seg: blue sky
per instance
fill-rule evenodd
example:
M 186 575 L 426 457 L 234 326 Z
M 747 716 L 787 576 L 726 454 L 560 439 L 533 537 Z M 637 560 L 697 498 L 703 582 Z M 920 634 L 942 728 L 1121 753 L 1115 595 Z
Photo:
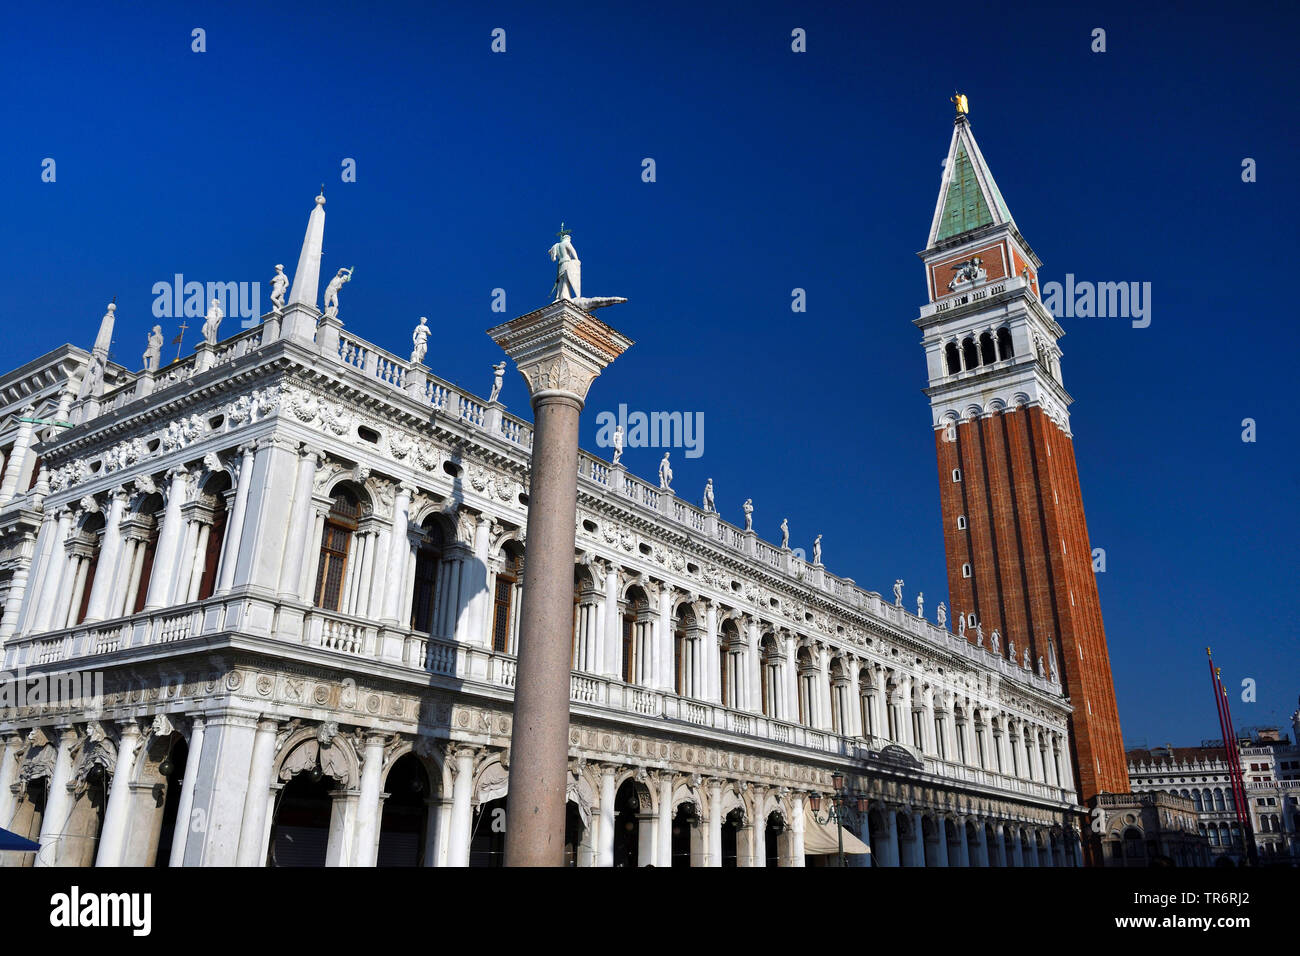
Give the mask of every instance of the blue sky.
M 11 367 L 67 340 L 89 347 L 108 298 L 118 296 L 116 357 L 135 365 L 153 319 L 153 283 L 172 279 L 267 282 L 277 261 L 293 271 L 312 199 L 324 181 L 328 196 L 324 272 L 356 266 L 339 314 L 349 330 L 404 355 L 419 315 L 434 328 L 427 361 L 439 375 L 486 394 L 499 351 L 482 332 L 504 318 L 490 311 L 493 288 L 506 289 L 508 318 L 544 304 L 554 275 L 546 253 L 563 218 L 583 259 L 584 293 L 630 298 L 602 316 L 638 342 L 591 389 L 582 443 L 594 451 L 597 412 L 618 407 L 704 413 L 704 456 L 673 455 L 676 489 L 694 497 L 712 476 L 723 515 L 739 523 L 741 501 L 754 498 L 756 529 L 774 541 L 786 516 L 798 547 L 821 531 L 828 567 L 882 593 L 900 576 L 933 607 L 947 597 L 934 454 L 916 315 L 926 290 L 920 262 L 949 139 L 953 87 L 969 94 L 973 130 L 1025 237 L 1044 261 L 1043 280 L 1150 281 L 1153 323 L 1141 330 L 1120 319 L 1065 319 L 1063 367 L 1092 542 L 1108 552 L 1099 586 L 1126 741 L 1187 744 L 1219 734 L 1203 657 L 1212 644 L 1230 688 L 1253 677 L 1259 701 L 1233 703 L 1238 725 L 1285 721 L 1300 692 L 1296 631 L 1296 426 L 1294 413 L 1296 228 L 1295 7 L 1195 7 L 848 5 L 554 5 L 300 4 L 275 10 L 244 4 L 140 5 L 119 9 L 24 6 L 9 12 L 0 68 L 5 74 L 0 310 Z M 640 448 L 624 456 L 633 471 L 652 477 L 660 452 Z M 512 372 L 502 397 L 514 413 L 529 415 L 522 384 Z M 792 288 L 806 289 L 808 312 L 790 312 Z M 1241 182 L 1242 158 L 1258 161 L 1258 182 Z M 793 28 L 807 30 L 807 53 L 790 52 Z M 1107 53 L 1090 52 L 1093 28 L 1106 29 Z M 1240 441 L 1244 417 L 1257 420 L 1258 442 Z M 490 52 L 492 29 L 506 30 L 506 53 Z M 356 159 L 357 182 L 340 181 L 343 158 Z M 206 53 L 191 52 L 193 28 L 206 30 Z M 645 157 L 656 160 L 657 182 L 640 180 Z M 44 158 L 56 160 L 56 182 L 40 181 Z

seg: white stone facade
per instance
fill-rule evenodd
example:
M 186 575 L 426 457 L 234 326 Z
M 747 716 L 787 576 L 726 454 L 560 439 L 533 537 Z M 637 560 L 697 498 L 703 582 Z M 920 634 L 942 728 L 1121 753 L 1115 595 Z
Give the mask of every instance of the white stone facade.
M 0 699 L 0 825 L 40 840 L 36 865 L 462 865 L 499 862 L 500 800 L 506 794 L 519 594 L 525 583 L 530 424 L 343 330 L 309 304 L 292 302 L 257 325 L 153 373 L 126 374 L 66 409 L 74 427 L 50 429 L 30 452 L 41 457 L 35 484 L 0 501 L 8 595 L 1 626 L 5 678 L 98 675 L 103 693 Z M 796 865 L 826 861 L 807 796 L 830 793 L 832 770 L 868 798 L 868 827 L 852 812 L 844 822 L 871 847 L 875 865 L 1077 865 L 1079 845 L 1067 726 L 1070 707 L 1058 683 L 1005 660 L 587 453 L 580 454 L 574 564 L 574 666 L 571 688 L 570 856 L 577 865 Z M 73 367 L 55 393 L 76 385 Z

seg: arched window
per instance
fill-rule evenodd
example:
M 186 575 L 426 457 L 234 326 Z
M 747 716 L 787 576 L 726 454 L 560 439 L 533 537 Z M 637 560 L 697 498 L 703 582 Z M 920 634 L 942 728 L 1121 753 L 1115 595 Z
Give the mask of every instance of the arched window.
M 125 613 L 138 613 L 143 610 L 147 598 L 165 505 L 161 494 L 153 493 L 144 498 L 124 524 L 124 532 L 129 548 L 131 576 L 124 603 Z
M 868 738 L 876 737 L 879 732 L 875 724 L 875 717 L 872 706 L 874 690 L 874 683 L 872 675 L 868 668 L 862 667 L 858 675 L 858 683 L 861 736 Z
M 799 721 L 807 726 L 811 726 L 813 722 L 813 709 L 816 698 L 815 693 L 815 683 L 817 671 L 812 661 L 811 653 L 807 647 L 800 647 L 796 658 L 798 678 L 798 695 Z
M 1006 359 L 1013 356 L 1013 347 L 1011 335 L 1008 328 L 1002 327 L 997 330 L 998 359 Z
M 322 535 L 314 600 L 315 606 L 328 610 L 339 610 L 343 589 L 344 575 L 352 538 L 357 528 L 361 512 L 360 504 L 356 496 L 344 487 L 334 491 L 331 509 L 326 517 Z
M 981 364 L 987 365 L 995 362 L 997 357 L 993 337 L 989 332 L 986 331 L 980 334 L 979 340 L 981 357 Z
M 215 589 L 220 566 L 228 519 L 227 497 L 232 485 L 229 474 L 223 470 L 213 475 L 204 487 L 204 494 L 211 498 L 211 522 L 208 527 L 206 545 L 202 554 L 195 556 L 202 561 L 203 570 L 195 600 L 203 601 L 211 597 Z
M 675 622 L 673 643 L 674 653 L 674 687 L 677 694 L 683 696 L 695 696 L 695 671 L 693 655 L 693 633 L 695 621 L 694 614 L 688 605 L 683 604 L 679 611 Z
M 719 637 L 719 649 L 720 698 L 724 706 L 735 708 L 740 707 L 739 698 L 738 661 L 739 633 L 737 624 L 732 620 L 728 620 L 723 623 Z
M 960 353 L 958 345 L 954 342 L 949 342 L 945 348 L 945 355 L 948 374 L 957 374 L 962 370 Z
M 781 674 L 782 660 L 779 642 L 773 634 L 767 634 L 762 639 L 760 645 L 760 677 L 762 682 L 761 697 L 763 712 L 768 717 L 785 719 L 786 706 L 782 701 L 782 687 Z
M 416 551 L 410 625 L 413 630 L 430 633 L 433 627 L 435 598 L 437 591 L 438 573 L 443 554 L 444 538 L 441 526 L 437 518 L 430 516 L 421 525 L 422 536 Z
M 74 548 L 72 569 L 74 590 L 71 607 L 74 612 L 67 620 L 67 627 L 81 623 L 85 618 L 94 581 L 103 538 L 105 519 L 102 513 L 88 515 L 81 528 Z
M 1215 809 L 1219 811 L 1225 811 L 1225 805 L 1223 791 L 1221 788 L 1215 788 L 1214 792 L 1215 802 Z
M 976 346 L 973 338 L 968 337 L 962 343 L 962 353 L 963 365 L 966 370 L 970 370 L 979 366 L 979 358 Z
M 625 683 L 643 685 L 649 683 L 652 675 L 651 658 L 654 642 L 655 615 L 646 592 L 639 585 L 628 589 L 624 620 L 623 649 L 623 672 Z
M 519 582 L 523 572 L 524 558 L 523 548 L 515 542 L 509 542 L 502 552 L 503 567 L 497 573 L 494 588 L 492 640 L 493 650 L 500 653 L 518 653 L 515 637 L 518 629 L 518 609 L 520 594 Z

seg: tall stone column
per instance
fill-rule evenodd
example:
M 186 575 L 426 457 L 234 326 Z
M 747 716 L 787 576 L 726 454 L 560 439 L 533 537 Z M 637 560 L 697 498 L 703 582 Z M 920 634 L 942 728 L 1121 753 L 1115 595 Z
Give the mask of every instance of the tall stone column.
M 613 867 L 613 856 L 616 820 L 616 807 L 615 774 L 616 768 L 612 765 L 605 765 L 600 768 L 601 779 L 597 858 L 596 865 L 600 867 Z
M 393 508 L 392 531 L 388 543 L 388 555 L 384 575 L 386 583 L 380 619 L 385 623 L 397 626 L 407 577 L 405 563 L 410 551 L 408 538 L 409 528 L 409 511 L 411 498 L 416 488 L 404 482 L 398 485 Z
M 528 555 L 527 581 L 522 600 L 507 809 L 506 866 L 561 866 L 563 861 L 568 750 L 568 730 L 579 419 L 592 380 L 633 343 L 567 299 L 560 299 L 545 307 L 490 330 L 489 334 L 515 363 L 528 385 L 535 418 L 527 529 Z
M 792 865 L 796 867 L 806 867 L 804 835 L 805 831 L 804 796 L 796 794 L 792 799 L 794 821 L 793 819 L 791 827 L 792 831 Z
M 251 759 L 248 785 L 236 859 L 236 866 L 256 867 L 265 865 L 263 850 L 266 819 L 271 797 L 270 789 L 276 749 L 278 721 L 266 717 L 258 722 Z
M 33 423 L 29 421 L 20 421 L 18 430 L 3 480 L 0 484 L 0 507 L 9 502 L 20 490 L 20 480 L 24 471 L 30 471 L 25 466 L 33 432 Z M 22 411 L 22 418 L 35 418 L 35 406 L 30 405 Z
M 949 858 L 946 828 L 946 822 L 942 816 L 936 817 L 937 839 L 937 851 L 936 858 L 938 867 L 945 868 L 950 867 Z
M 50 629 L 50 624 L 62 587 L 62 580 L 68 569 L 69 562 L 66 552 L 66 540 L 73 521 L 72 512 L 65 507 L 59 511 L 50 546 L 47 559 L 42 568 L 43 583 L 39 586 L 35 601 L 35 616 L 32 621 L 31 631 L 37 633 Z
M 887 829 L 886 857 L 881 861 L 883 865 L 891 867 L 901 867 L 901 857 L 896 809 L 892 807 L 885 807 L 885 814 Z
M 915 867 L 926 867 L 925 842 L 922 821 L 922 815 L 919 811 L 915 811 L 912 816 L 912 824 L 913 838 L 911 842 L 911 850 Z
M 300 584 L 307 550 L 302 545 L 308 537 L 313 510 L 313 485 L 320 453 L 306 446 L 301 449 L 296 474 L 284 563 L 281 569 L 279 592 L 281 598 L 297 602 L 303 599 Z
M 362 867 L 374 866 L 376 862 L 381 815 L 380 784 L 385 738 L 384 734 L 371 734 L 365 737 L 360 787 L 356 835 L 352 865 Z
M 605 582 L 605 647 L 603 659 L 603 676 L 613 679 L 621 679 L 627 663 L 622 661 L 622 639 L 623 617 L 618 601 L 620 569 L 616 563 L 611 563 Z
M 660 792 L 658 805 L 657 848 L 657 867 L 668 868 L 672 866 L 672 821 L 673 817 L 672 794 L 672 775 L 668 772 L 661 772 L 659 779 Z
M 229 591 L 233 583 L 242 540 L 254 459 L 255 447 L 249 443 L 239 447 L 241 458 L 238 472 L 237 485 L 234 503 L 227 526 L 226 537 L 221 563 L 221 568 L 216 594 L 223 594 Z
M 9 828 L 15 807 L 15 796 L 11 789 L 17 778 L 19 770 L 19 757 L 23 750 L 23 739 L 19 734 L 11 732 L 3 736 L 3 744 L 0 748 L 0 828 Z
M 720 693 L 721 683 L 719 645 L 719 630 L 717 620 L 717 605 L 710 599 L 706 599 L 705 614 L 705 637 L 703 675 L 704 684 L 701 697 L 713 703 L 721 703 Z
M 722 838 L 721 834 L 723 821 L 721 809 L 722 789 L 722 781 L 715 778 L 710 781 L 709 793 L 710 805 L 708 839 L 708 867 L 722 867 Z
M 71 727 L 63 727 L 58 729 L 58 740 L 54 766 L 49 782 L 39 838 L 40 850 L 36 855 L 34 865 L 39 867 L 56 865 L 61 848 L 61 842 L 72 807 L 73 797 L 68 788 L 73 772 L 72 749 L 78 738 L 77 732 Z
M 144 610 L 154 610 L 166 606 L 170 600 L 179 559 L 179 552 L 185 521 L 181 510 L 189 479 L 189 473 L 181 467 L 168 471 L 170 482 L 166 497 L 166 503 L 155 554 Z
M 446 863 L 447 867 L 468 867 L 469 863 L 472 822 L 472 796 L 474 753 L 471 749 L 459 749 L 454 752 L 455 772 Z M 507 815 L 507 855 L 509 852 L 509 833 L 510 819 Z M 561 830 L 561 842 L 564 835 Z M 514 764 L 512 755 L 512 772 Z
M 133 721 L 128 721 L 123 724 L 117 747 L 117 755 L 112 777 L 96 859 L 96 867 L 115 867 L 122 865 L 122 856 L 129 823 L 131 777 L 142 740 L 139 726 Z
M 88 623 L 99 621 L 105 618 L 111 595 L 119 582 L 118 565 L 122 549 L 121 520 L 129 497 L 124 489 L 118 487 L 108 494 L 109 504 L 95 578 L 92 586 L 84 621 Z
M 767 821 L 762 815 L 761 810 L 756 810 L 755 816 L 750 828 L 751 832 L 752 852 L 750 863 L 752 867 L 766 867 L 766 854 Z M 755 795 L 755 808 L 761 808 L 763 797 L 761 792 Z
M 191 815 L 194 799 L 194 790 L 201 758 L 204 733 L 204 719 L 197 715 L 193 721 L 187 754 L 185 771 L 181 785 L 181 790 L 168 866 L 175 867 L 183 866 L 187 839 L 192 825 Z

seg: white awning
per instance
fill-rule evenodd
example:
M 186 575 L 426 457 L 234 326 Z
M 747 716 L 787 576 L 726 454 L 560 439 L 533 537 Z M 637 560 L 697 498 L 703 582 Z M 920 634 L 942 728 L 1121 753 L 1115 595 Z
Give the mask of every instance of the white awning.
M 811 809 L 805 803 L 804 836 L 804 855 L 818 856 L 823 855 L 836 855 L 840 852 L 836 825 L 832 823 L 823 824 L 814 819 Z M 870 854 L 870 848 L 846 827 L 842 829 L 844 854 Z

